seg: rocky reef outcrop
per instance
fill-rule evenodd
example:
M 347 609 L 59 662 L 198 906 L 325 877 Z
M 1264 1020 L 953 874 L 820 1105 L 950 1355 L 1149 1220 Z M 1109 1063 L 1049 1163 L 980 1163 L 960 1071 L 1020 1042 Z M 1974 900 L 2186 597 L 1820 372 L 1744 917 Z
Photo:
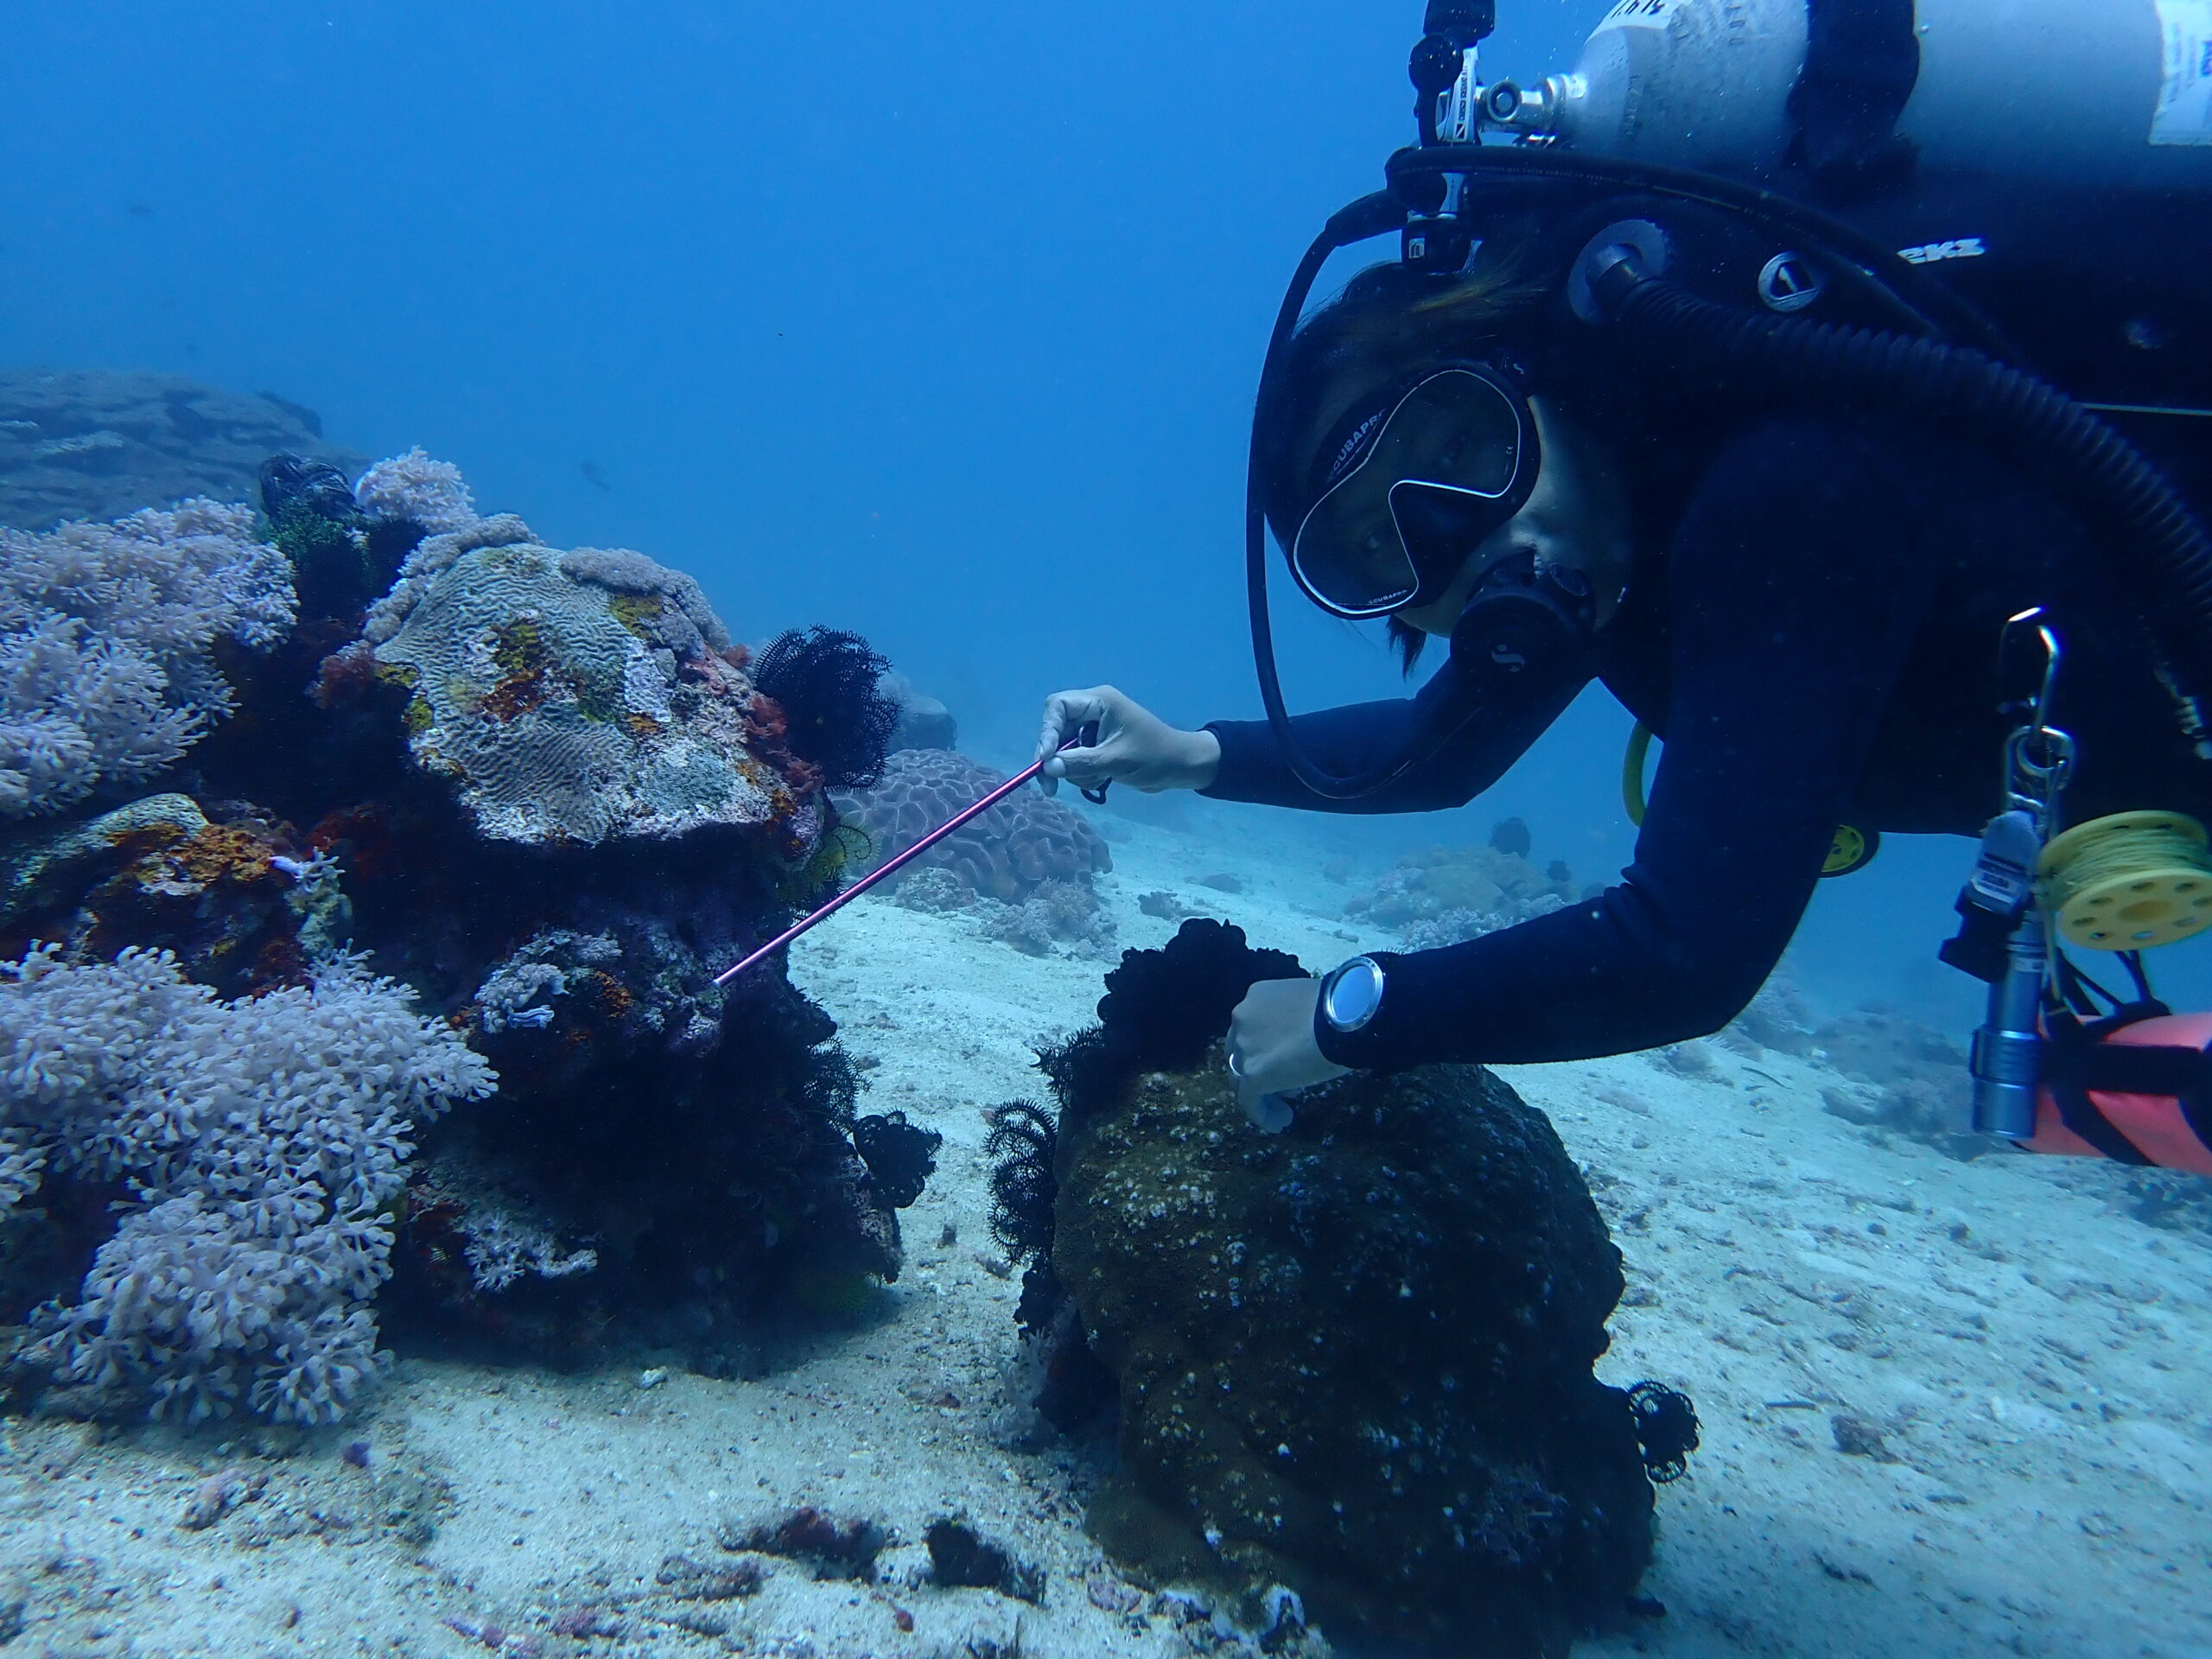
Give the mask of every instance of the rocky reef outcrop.
M 356 470 L 363 459 L 326 442 L 316 413 L 275 393 L 246 395 L 211 387 L 178 375 L 139 372 L 21 369 L 0 371 L 0 526 L 40 531 L 69 520 L 111 520 L 142 508 L 165 508 L 194 496 L 229 502 L 251 499 L 260 467 L 270 454 L 301 451 Z
M 1621 1619 L 1649 1554 L 1652 1497 L 1631 1398 L 1592 1376 L 1623 1284 L 1619 1258 L 1578 1171 L 1547 1122 L 1485 1069 L 1452 1066 L 1348 1077 L 1303 1096 L 1287 1131 L 1264 1135 L 1239 1111 L 1217 1040 L 1250 982 L 1298 971 L 1287 957 L 1249 949 L 1237 929 L 1193 920 L 1164 951 L 1125 953 L 1093 1027 L 1042 1058 L 1059 1108 L 1055 1129 L 1034 1106 L 1001 1113 L 1000 1232 L 1034 1253 L 1024 1316 L 1103 1370 L 1118 1408 L 1118 1465 L 1089 1510 L 1093 1534 L 1133 1572 L 1263 1593 L 1285 1584 L 1329 1627 L 1440 1653 L 1527 1659 L 1564 1654 L 1578 1632 Z M 1067 1406 L 1080 1363 L 1062 1352 L 1047 1369 Z
M 769 962 L 727 988 L 714 977 L 840 880 L 851 837 L 833 833 L 829 789 L 874 782 L 898 709 L 877 688 L 886 664 L 857 638 L 815 629 L 751 658 L 689 578 L 632 550 L 548 547 L 513 515 L 480 516 L 457 469 L 415 451 L 348 480 L 316 457 L 280 456 L 262 471 L 262 512 L 208 505 L 37 538 L 38 569 L 92 561 L 111 581 L 55 626 L 167 640 L 150 707 L 190 711 L 142 766 L 57 751 L 31 817 L 1 836 L 0 1018 L 0 1319 L 28 1320 L 12 1373 L 18 1389 L 66 1389 L 73 1409 L 334 1416 L 372 1379 L 377 1324 L 569 1361 L 632 1338 L 685 1344 L 709 1370 L 735 1363 L 751 1321 L 781 1308 L 848 1309 L 900 1266 L 896 1213 L 928 1175 L 927 1136 L 901 1122 L 856 1118 L 857 1081 L 829 1018 Z M 205 626 L 149 578 L 191 564 Z

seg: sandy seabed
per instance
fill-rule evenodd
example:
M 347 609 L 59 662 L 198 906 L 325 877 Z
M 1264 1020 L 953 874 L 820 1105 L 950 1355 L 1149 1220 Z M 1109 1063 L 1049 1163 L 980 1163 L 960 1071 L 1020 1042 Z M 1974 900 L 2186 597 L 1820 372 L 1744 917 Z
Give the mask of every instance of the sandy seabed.
M 857 1325 L 777 1338 L 760 1380 L 710 1380 L 650 1352 L 583 1376 L 408 1357 L 357 1421 L 299 1442 L 245 1427 L 194 1433 L 20 1419 L 0 1421 L 0 1654 L 37 1656 L 1163 1656 L 1243 1645 L 1145 1611 L 1114 1612 L 1116 1581 L 1079 1524 L 1097 1452 L 1022 1439 L 1023 1363 L 1012 1314 L 1019 1284 L 988 1236 L 984 1108 L 1040 1090 L 1033 1045 L 1090 1019 L 1104 962 L 1071 955 L 1037 960 L 981 938 L 971 920 L 866 900 L 795 949 L 793 977 L 831 1011 L 870 1083 L 866 1110 L 900 1109 L 946 1137 L 938 1175 L 904 1219 L 908 1268 Z M 2022 1155 L 1959 1162 L 1911 1142 L 1879 1143 L 1820 1108 L 1833 1075 L 1809 1060 L 1714 1050 L 1705 1077 L 1635 1058 L 1507 1071 L 1581 1162 L 1626 1257 L 1629 1289 L 1601 1374 L 1619 1384 L 1653 1376 L 1695 1396 L 1705 1437 L 1689 1477 L 1660 1490 L 1658 1553 L 1645 1587 L 1667 1611 L 1578 1655 L 2212 1656 L 2212 1237 L 2156 1230 Z M 1116 874 L 1101 880 L 1125 946 L 1160 944 L 1174 924 L 1139 912 L 1138 895 L 1163 889 L 1319 966 L 1369 942 L 1339 920 L 1346 889 L 1270 860 L 1263 836 L 1207 839 L 1147 824 L 1116 831 Z M 752 1598 L 715 1599 L 719 1529 L 804 1503 L 893 1529 L 876 1583 L 820 1581 L 782 1561 Z M 1041 1605 L 925 1584 L 925 1525 L 956 1511 L 1048 1573 Z M 1197 883 L 1231 859 L 1249 885 L 1232 898 Z

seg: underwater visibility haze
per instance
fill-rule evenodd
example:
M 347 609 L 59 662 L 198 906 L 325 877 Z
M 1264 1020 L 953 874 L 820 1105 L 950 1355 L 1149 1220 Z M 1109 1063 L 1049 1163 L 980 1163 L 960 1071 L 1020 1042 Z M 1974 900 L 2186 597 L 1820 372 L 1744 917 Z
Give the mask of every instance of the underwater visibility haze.
M 0 11 L 0 1653 L 96 1656 L 1452 1656 L 2212 1655 L 2212 0 L 1502 0 L 1065 8 L 92 2 Z

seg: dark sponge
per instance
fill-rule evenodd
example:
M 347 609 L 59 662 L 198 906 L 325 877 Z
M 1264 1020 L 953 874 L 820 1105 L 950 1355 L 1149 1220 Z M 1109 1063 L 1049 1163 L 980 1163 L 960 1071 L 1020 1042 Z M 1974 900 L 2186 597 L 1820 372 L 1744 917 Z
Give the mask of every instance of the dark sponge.
M 1067 1114 L 1077 1119 L 1116 1105 L 1139 1074 L 1148 1071 L 1190 1071 L 1205 1064 L 1211 1046 L 1226 1033 L 1234 1008 L 1257 981 L 1302 977 L 1305 971 L 1295 957 L 1281 951 L 1251 948 L 1241 927 L 1208 918 L 1192 918 L 1161 950 L 1123 951 L 1121 965 L 1105 976 L 1106 994 L 1096 1006 L 1101 1023 L 1040 1052 L 1038 1063 Z
M 861 1117 L 854 1125 L 854 1141 L 878 1193 L 895 1209 L 908 1208 L 919 1198 L 928 1177 L 936 1171 L 935 1154 L 943 1143 L 943 1135 L 911 1123 L 900 1110 Z
M 880 689 L 889 663 L 856 633 L 817 626 L 781 633 L 760 655 L 752 670 L 755 687 L 781 707 L 788 723 L 785 740 L 791 753 L 817 768 L 832 787 L 870 787 L 880 780 L 901 710 L 898 702 Z

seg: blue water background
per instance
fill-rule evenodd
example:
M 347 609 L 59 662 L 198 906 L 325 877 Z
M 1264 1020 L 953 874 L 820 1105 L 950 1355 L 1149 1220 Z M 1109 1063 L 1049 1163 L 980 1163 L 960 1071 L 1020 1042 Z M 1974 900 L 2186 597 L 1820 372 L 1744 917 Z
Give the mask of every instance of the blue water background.
M 697 575 L 741 638 L 816 620 L 861 630 L 958 713 L 971 751 L 1018 763 L 1046 690 L 1110 679 L 1180 722 L 1256 713 L 1240 593 L 1242 486 L 1250 393 L 1282 282 L 1325 213 L 1379 182 L 1381 160 L 1411 133 L 1405 62 L 1418 4 L 957 3 L 819 7 L 677 3 L 88 3 L 0 14 L 0 363 L 172 370 L 243 391 L 271 390 L 323 410 L 332 438 L 375 456 L 417 443 L 463 466 L 485 510 L 516 509 L 553 543 L 631 545 Z M 1478 836 L 1513 812 L 1585 880 L 1617 870 L 1633 842 L 1617 792 L 1624 715 L 1592 694 L 1484 802 L 1429 820 L 1280 825 L 1313 855 Z M 1931 963 L 1967 849 L 1903 844 L 1819 905 L 1800 942 L 1797 972 L 1833 999 L 1901 998 L 1962 1025 L 1973 988 Z M 1386 694 L 1394 679 L 1376 640 L 1291 613 L 1285 643 L 1304 699 Z M 1607 0 L 1508 0 L 1486 62 L 1500 73 L 1561 68 Z

